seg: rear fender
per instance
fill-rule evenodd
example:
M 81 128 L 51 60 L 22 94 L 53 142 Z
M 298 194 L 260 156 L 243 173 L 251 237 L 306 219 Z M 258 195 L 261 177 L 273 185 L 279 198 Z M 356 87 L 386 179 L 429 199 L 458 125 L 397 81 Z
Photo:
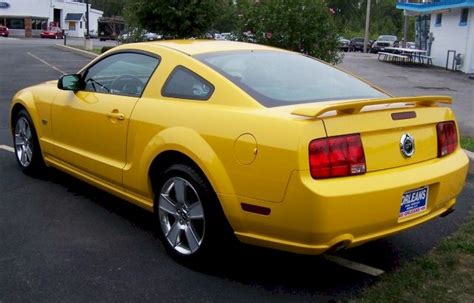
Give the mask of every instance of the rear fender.
M 145 148 L 141 162 L 143 166 L 138 169 L 138 171 L 149 171 L 155 158 L 165 151 L 176 151 L 182 153 L 193 161 L 203 172 L 218 196 L 222 194 L 229 196 L 235 195 L 234 189 L 231 181 L 221 161 L 215 152 L 202 136 L 195 131 L 185 127 L 171 127 L 163 130 L 150 140 Z M 226 203 L 220 199 L 220 202 L 227 218 L 238 216 L 240 211 L 238 203 Z M 152 185 L 148 174 L 140 174 L 140 178 L 147 178 L 140 181 L 141 187 L 146 186 L 151 194 L 152 192 Z M 128 181 L 124 180 L 125 184 Z

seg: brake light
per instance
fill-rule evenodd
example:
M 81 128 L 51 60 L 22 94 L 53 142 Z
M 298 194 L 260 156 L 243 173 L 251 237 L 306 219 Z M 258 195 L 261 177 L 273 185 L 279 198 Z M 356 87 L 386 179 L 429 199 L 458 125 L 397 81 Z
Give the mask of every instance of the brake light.
M 438 157 L 443 157 L 455 151 L 458 145 L 458 140 L 456 126 L 454 121 L 448 121 L 446 122 L 438 123 L 437 126 L 438 150 Z
M 338 136 L 312 140 L 309 145 L 309 160 L 311 176 L 316 179 L 328 178 L 362 174 L 366 172 L 366 165 L 364 152 L 359 133 L 350 135 Z

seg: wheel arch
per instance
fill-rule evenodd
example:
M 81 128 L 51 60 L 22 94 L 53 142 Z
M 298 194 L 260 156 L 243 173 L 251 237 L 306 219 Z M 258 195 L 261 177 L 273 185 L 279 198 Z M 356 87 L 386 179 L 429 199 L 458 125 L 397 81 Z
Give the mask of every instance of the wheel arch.
M 151 187 L 151 177 L 161 172 L 170 165 L 181 161 L 198 169 L 208 181 L 212 188 L 217 193 L 234 194 L 234 190 L 230 179 L 223 165 L 215 151 L 206 141 L 203 137 L 194 130 L 182 127 L 172 127 L 164 130 L 155 136 L 146 149 L 153 147 L 154 152 L 144 152 L 153 155 L 148 163 L 148 175 Z
M 35 109 L 36 108 L 33 95 L 29 91 L 23 92 L 21 91 L 14 96 L 11 106 L 10 111 L 9 122 L 10 130 L 13 131 L 14 127 L 14 119 L 18 112 L 25 110 L 29 115 L 33 121 L 33 125 L 37 134 L 40 139 L 42 136 L 41 128 L 39 126 L 39 117 Z

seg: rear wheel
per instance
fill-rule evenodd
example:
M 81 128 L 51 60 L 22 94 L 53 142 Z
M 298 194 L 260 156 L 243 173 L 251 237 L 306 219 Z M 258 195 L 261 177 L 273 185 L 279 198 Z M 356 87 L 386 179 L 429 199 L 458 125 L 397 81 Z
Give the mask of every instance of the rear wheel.
M 210 256 L 217 251 L 217 246 L 225 246 L 233 236 L 228 234 L 229 229 L 216 195 L 207 181 L 194 167 L 184 164 L 176 164 L 167 168 L 156 187 L 155 204 L 155 216 L 159 224 L 158 233 L 169 254 L 180 263 L 193 263 L 205 261 Z
M 22 171 L 28 174 L 32 174 L 37 173 L 44 168 L 44 165 L 37 135 L 34 126 L 30 117 L 26 110 L 20 110 L 15 117 L 13 136 L 15 153 L 17 161 Z

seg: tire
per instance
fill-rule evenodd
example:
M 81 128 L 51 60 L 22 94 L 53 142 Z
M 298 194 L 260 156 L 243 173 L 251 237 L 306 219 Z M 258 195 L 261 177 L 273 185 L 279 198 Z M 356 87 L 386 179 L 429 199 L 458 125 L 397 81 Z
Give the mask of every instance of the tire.
M 155 187 L 155 207 L 154 212 L 157 223 L 157 233 L 170 256 L 180 263 L 187 265 L 198 265 L 210 260 L 213 255 L 222 253 L 233 238 L 230 226 L 227 222 L 216 195 L 209 183 L 202 174 L 193 167 L 186 164 L 174 164 L 164 171 Z
M 45 165 L 42 156 L 42 154 L 37 135 L 34 125 L 30 116 L 26 110 L 20 110 L 14 118 L 13 141 L 15 152 L 15 157 L 20 168 L 25 174 L 32 175 L 36 175 L 44 171 Z

